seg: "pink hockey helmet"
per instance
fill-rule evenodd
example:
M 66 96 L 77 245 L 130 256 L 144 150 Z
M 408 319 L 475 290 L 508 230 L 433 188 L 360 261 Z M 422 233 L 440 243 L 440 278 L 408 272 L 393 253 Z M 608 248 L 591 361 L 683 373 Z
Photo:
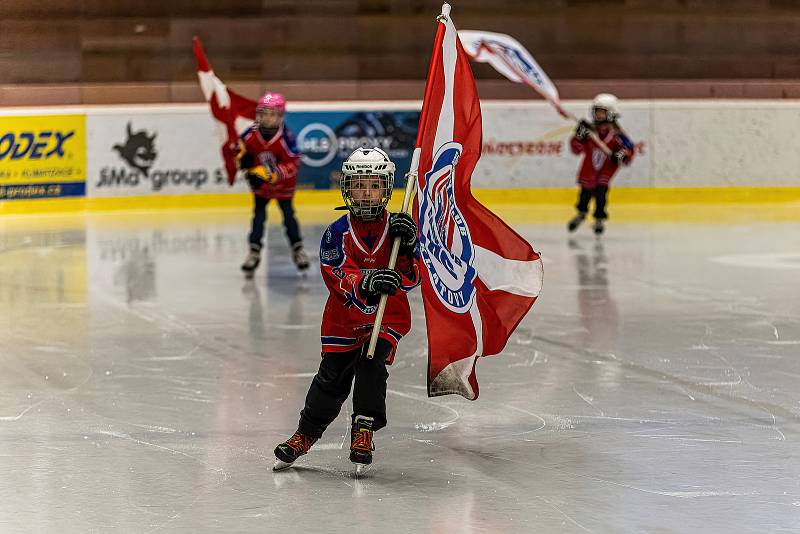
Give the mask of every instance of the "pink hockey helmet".
M 282 93 L 266 92 L 259 100 L 256 107 L 257 110 L 269 109 L 284 113 L 286 109 L 286 103 Z

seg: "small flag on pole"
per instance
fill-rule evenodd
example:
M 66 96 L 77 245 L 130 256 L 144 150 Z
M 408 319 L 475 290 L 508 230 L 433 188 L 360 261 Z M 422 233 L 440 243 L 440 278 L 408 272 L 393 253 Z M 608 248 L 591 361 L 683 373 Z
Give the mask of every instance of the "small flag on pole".
M 575 122 L 579 122 L 577 117 L 562 106 L 557 88 L 528 51 L 514 38 L 506 34 L 482 31 L 472 31 L 464 30 L 458 32 L 459 38 L 467 53 L 474 61 L 488 63 L 511 81 L 527 85 L 536 91 L 549 102 L 562 117 Z M 607 156 L 611 156 L 611 150 L 594 130 L 590 130 L 589 136 L 593 141 Z
M 509 79 L 517 83 L 522 83 L 534 89 L 550 102 L 563 117 L 572 118 L 561 106 L 558 90 L 554 84 L 528 51 L 514 38 L 505 34 L 481 31 L 462 30 L 457 33 L 467 53 L 476 62 L 489 63 L 499 72 Z
M 201 89 L 207 102 L 209 103 L 212 115 L 221 123 L 226 133 L 226 139 L 221 148 L 229 185 L 233 185 L 237 169 L 235 158 L 238 151 L 238 142 L 239 136 L 236 126 L 237 117 L 253 121 L 255 117 L 256 101 L 248 99 L 229 89 L 214 73 L 204 53 L 201 41 L 198 37 L 193 37 L 193 48 L 197 63 L 197 71 Z

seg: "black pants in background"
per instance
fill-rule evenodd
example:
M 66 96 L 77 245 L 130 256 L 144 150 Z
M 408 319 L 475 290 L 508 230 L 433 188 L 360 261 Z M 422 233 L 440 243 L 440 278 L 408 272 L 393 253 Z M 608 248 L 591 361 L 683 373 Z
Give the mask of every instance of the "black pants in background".
M 354 378 L 353 395 L 353 418 L 358 415 L 374 418 L 373 430 L 377 430 L 386 426 L 386 394 L 388 373 L 386 360 L 391 353 L 392 347 L 388 341 L 379 338 L 373 360 L 366 358 L 367 344 L 350 352 L 324 354 L 318 371 L 311 383 L 300 418 L 299 431 L 316 438 L 320 438 L 329 424 L 335 420 L 349 394 Z
M 254 195 L 254 208 L 251 229 L 248 239 L 252 250 L 260 250 L 263 245 L 263 237 L 265 224 L 267 216 L 267 207 L 269 199 Z M 283 222 L 287 238 L 291 246 L 302 241 L 300 233 L 299 225 L 295 216 L 292 199 L 285 200 L 277 200 L 283 215 Z
M 576 207 L 579 212 L 585 215 L 588 211 L 590 199 L 594 198 L 595 204 L 594 219 L 606 219 L 608 216 L 605 209 L 607 200 L 608 186 L 604 185 L 599 185 L 594 189 L 589 189 L 581 187 L 579 194 L 579 200 Z

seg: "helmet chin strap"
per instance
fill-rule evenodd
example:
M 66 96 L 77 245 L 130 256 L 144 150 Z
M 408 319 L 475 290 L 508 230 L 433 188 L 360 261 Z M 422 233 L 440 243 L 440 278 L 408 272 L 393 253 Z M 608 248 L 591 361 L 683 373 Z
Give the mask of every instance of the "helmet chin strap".
M 354 213 L 352 214 L 360 219 L 367 220 L 371 220 L 380 218 L 386 210 L 384 206 L 378 213 L 371 217 L 365 217 L 362 215 L 358 215 Z M 334 208 L 335 211 L 343 211 L 350 210 L 349 206 L 344 205 L 340 206 Z

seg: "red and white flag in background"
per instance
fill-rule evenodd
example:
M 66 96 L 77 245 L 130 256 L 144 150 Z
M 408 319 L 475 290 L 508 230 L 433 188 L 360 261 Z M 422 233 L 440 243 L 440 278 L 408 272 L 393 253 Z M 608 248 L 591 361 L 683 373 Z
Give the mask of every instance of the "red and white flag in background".
M 238 152 L 238 142 L 239 136 L 236 123 L 238 119 L 246 120 L 250 124 L 255 118 L 256 101 L 248 99 L 229 89 L 215 74 L 211 68 L 203 50 L 201 40 L 197 37 L 193 37 L 193 44 L 194 53 L 197 61 L 198 77 L 204 96 L 210 106 L 212 115 L 222 124 L 226 134 L 226 139 L 222 146 L 222 154 L 226 169 L 229 184 L 233 185 L 237 169 L 235 157 Z
M 528 242 L 473 197 L 470 188 L 471 175 L 481 154 L 482 128 L 480 104 L 470 64 L 449 14 L 450 6 L 444 3 L 430 64 L 416 145 L 421 150 L 417 180 L 419 194 L 414 203 L 414 218 L 419 223 L 423 296 L 429 345 L 428 396 L 459 394 L 469 399 L 476 399 L 479 392 L 474 368 L 478 357 L 497 354 L 503 350 L 511 334 L 534 303 L 541 289 L 543 274 L 541 259 Z

